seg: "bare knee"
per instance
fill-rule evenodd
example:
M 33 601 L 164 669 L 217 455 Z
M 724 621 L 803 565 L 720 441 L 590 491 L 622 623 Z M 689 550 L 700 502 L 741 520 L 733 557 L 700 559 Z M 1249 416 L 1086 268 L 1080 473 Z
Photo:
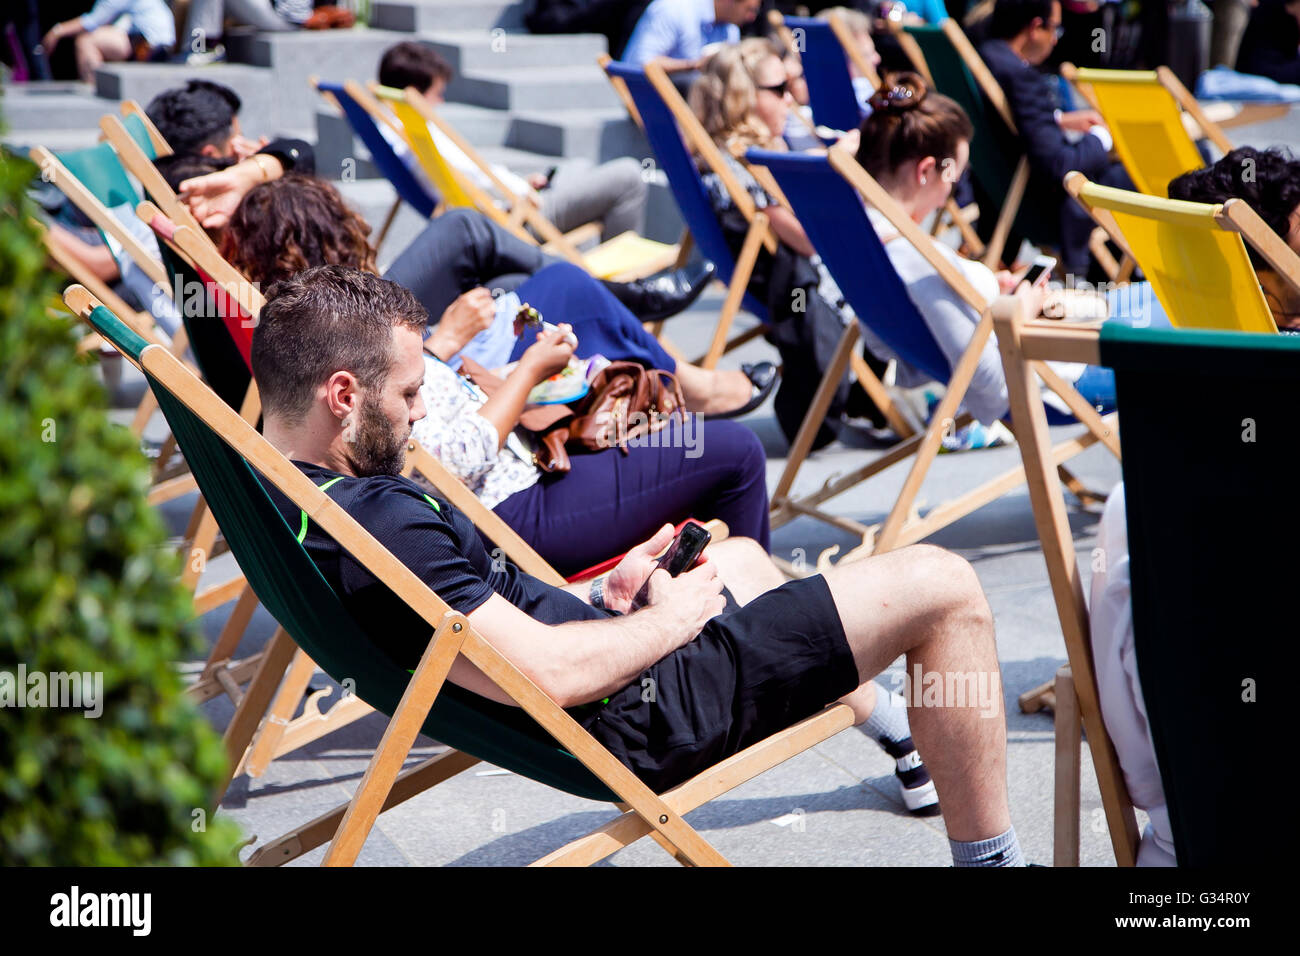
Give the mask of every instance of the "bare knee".
M 992 613 L 977 574 L 967 560 L 948 550 L 933 545 L 919 544 L 902 549 L 899 553 L 907 558 L 908 581 L 928 596 L 927 603 L 931 612 L 949 620 L 959 619 L 967 625 L 986 630 L 991 636 L 993 629 Z
M 722 580 L 738 603 L 743 605 L 764 592 L 778 586 L 784 582 L 784 577 L 758 542 L 747 537 L 731 537 L 711 545 L 707 552 L 711 561 L 715 562 Z

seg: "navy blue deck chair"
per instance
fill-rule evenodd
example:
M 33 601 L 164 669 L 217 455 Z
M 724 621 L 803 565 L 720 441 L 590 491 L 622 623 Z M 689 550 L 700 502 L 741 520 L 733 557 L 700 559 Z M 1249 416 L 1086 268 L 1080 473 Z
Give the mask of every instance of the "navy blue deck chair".
M 847 56 L 830 23 L 820 19 L 790 16 L 783 19 L 799 49 L 814 119 L 817 124 L 841 131 L 858 129 L 862 123 L 863 115 L 853 88 Z
M 695 149 L 702 150 L 701 135 L 711 150 L 717 150 L 702 132 L 691 113 L 673 109 L 685 105 L 665 74 L 652 65 L 648 70 L 611 60 L 604 68 L 609 76 L 623 81 L 634 104 L 659 167 L 663 169 L 690 235 L 703 256 L 715 264 L 718 279 L 727 284 L 728 292 L 709 351 L 696 364 L 712 369 L 720 356 L 761 333 L 761 328 L 750 330 L 729 340 L 727 334 L 741 305 L 765 324 L 769 310 L 746 290 L 761 245 L 774 252 L 775 240 L 767 226 L 767 216 L 753 210 L 752 200 L 742 192 L 733 198 L 752 224 L 740 253 L 733 252 L 713 210 L 695 160 L 684 136 L 691 134 Z
M 69 305 L 144 373 L 226 535 L 230 547 L 259 597 L 281 626 L 266 653 L 267 664 L 245 694 L 246 701 L 265 701 L 264 685 L 276 686 L 295 643 L 339 682 L 349 678 L 358 697 L 393 718 L 350 805 L 324 816 L 260 850 L 254 862 L 281 863 L 330 841 L 325 864 L 353 863 L 379 812 L 484 759 L 571 794 L 631 807 L 622 816 L 538 862 L 592 863 L 652 832 L 681 859 L 698 864 L 726 864 L 726 860 L 680 817 L 723 791 L 851 725 L 852 711 L 838 703 L 728 759 L 659 798 L 509 662 L 407 568 L 163 348 L 148 345 L 77 285 L 64 296 Z M 313 521 L 383 581 L 430 625 L 431 640 L 413 673 L 381 651 L 350 616 L 267 494 L 266 484 L 272 484 L 302 509 L 303 521 Z M 459 653 L 489 676 L 521 707 L 492 702 L 444 680 Z M 420 731 L 453 748 L 397 776 Z
M 946 429 L 961 427 L 970 418 L 957 412 L 991 329 L 989 306 L 958 270 L 933 248 L 933 240 L 906 216 L 888 194 L 848 155 L 833 149 L 826 155 L 780 153 L 750 149 L 746 159 L 771 171 L 812 243 L 859 319 L 908 364 L 948 387 L 925 432 L 903 441 L 872 463 L 806 497 L 795 499 L 790 493 L 802 459 L 793 452 L 772 498 L 773 526 L 807 514 L 843 527 L 846 519 L 821 513 L 817 505 L 915 453 L 912 471 L 889 515 L 881 526 L 854 525 L 863 536 L 863 545 L 845 556 L 858 557 L 916 542 L 1000 496 L 1019 481 L 1024 469 L 1016 469 L 932 510 L 923 518 L 910 517 L 916 497 Z M 955 291 L 983 316 L 958 367 L 951 367 L 907 292 L 863 206 L 864 195 L 888 217 L 900 234 L 894 241 L 913 243 Z M 1074 389 L 1049 371 L 1053 389 L 1091 430 L 1077 441 L 1073 455 L 1101 439 L 1118 454 L 1118 441 L 1098 414 Z M 1096 498 L 1062 467 L 1061 476 L 1080 498 Z M 1061 424 L 1077 420 L 1063 415 L 1055 420 Z
M 1260 812 L 1258 789 L 1243 782 L 1242 768 L 1268 766 L 1284 748 L 1284 699 L 1261 692 L 1269 679 L 1285 680 L 1296 662 L 1295 644 L 1282 634 L 1294 616 L 1294 576 L 1289 562 L 1276 560 L 1300 541 L 1300 509 L 1278 478 L 1293 471 L 1293 405 L 1300 374 L 1300 340 L 1293 336 L 1215 330 L 1137 329 L 1106 323 L 1099 331 L 1023 319 L 1018 301 L 1003 298 L 995 304 L 995 322 L 1036 521 L 1068 654 L 1068 695 L 1057 694 L 1057 762 L 1069 743 L 1068 771 L 1057 768 L 1057 863 L 1078 864 L 1080 726 L 1086 732 L 1118 863 L 1133 865 L 1138 834 L 1125 780 L 1104 726 L 1091 653 L 1090 616 L 1062 495 L 1050 477 L 1050 441 L 1034 374 L 1035 363 L 1051 359 L 1086 362 L 1113 368 L 1123 417 L 1122 446 L 1134 650 L 1150 733 L 1179 866 L 1248 865 L 1282 861 L 1289 849 L 1270 814 Z
M 315 79 L 315 87 L 320 93 L 328 95 L 337 103 L 355 134 L 360 137 L 379 171 L 393 186 L 400 200 L 406 202 L 425 219 L 432 217 L 438 204 L 407 166 L 379 130 L 376 118 L 346 90 L 344 84 Z

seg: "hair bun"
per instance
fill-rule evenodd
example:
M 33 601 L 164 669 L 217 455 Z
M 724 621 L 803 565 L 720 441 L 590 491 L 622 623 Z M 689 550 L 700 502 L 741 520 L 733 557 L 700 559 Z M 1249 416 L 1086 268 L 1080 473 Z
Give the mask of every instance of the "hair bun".
M 922 79 L 916 74 L 907 72 L 883 77 L 881 87 L 868 99 L 873 111 L 902 113 L 918 107 L 927 94 L 928 90 Z

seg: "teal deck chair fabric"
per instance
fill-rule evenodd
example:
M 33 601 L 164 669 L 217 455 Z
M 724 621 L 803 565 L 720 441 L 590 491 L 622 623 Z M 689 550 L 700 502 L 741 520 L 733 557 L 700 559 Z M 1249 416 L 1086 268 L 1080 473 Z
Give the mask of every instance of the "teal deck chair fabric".
M 412 676 L 381 653 L 356 624 L 299 543 L 248 463 L 166 387 L 146 373 L 149 383 L 208 504 L 241 568 L 262 603 L 315 663 L 336 679 L 352 678 L 356 695 L 375 709 L 391 716 Z M 454 748 L 577 796 L 606 801 L 618 799 L 584 765 L 562 748 L 521 709 L 491 702 L 446 682 L 423 728 L 425 734 Z M 99 306 L 90 317 L 93 327 L 129 357 L 138 362 L 147 344 L 105 308 Z
M 1281 753 L 1268 739 L 1295 725 L 1280 712 L 1291 694 L 1296 654 L 1295 554 L 1300 545 L 1300 505 L 1290 485 L 1295 463 L 1295 401 L 1300 389 L 1300 337 L 1233 332 L 1133 329 L 1107 323 L 1100 337 L 1101 362 L 1115 370 L 1121 419 L 1122 468 L 1125 487 L 1135 650 L 1151 735 L 1165 791 L 1179 865 L 1245 864 L 1289 852 L 1290 841 L 1282 838 L 1290 789 L 1275 786 Z M 1245 681 L 1256 681 L 1258 702 L 1245 701 Z
M 937 90 L 957 102 L 971 119 L 974 131 L 970 147 L 969 166 L 976 200 L 981 210 L 977 231 L 986 242 L 990 237 L 1014 177 L 1015 167 L 1025 152 L 1020 137 L 1012 132 L 985 96 L 956 49 L 940 27 L 929 25 L 904 27 L 916 41 L 924 56 Z M 1055 210 L 1045 210 L 1023 201 L 1013 222 L 1008 249 L 1014 253 L 1020 238 L 1055 246 L 1059 244 L 1059 226 L 1054 219 Z

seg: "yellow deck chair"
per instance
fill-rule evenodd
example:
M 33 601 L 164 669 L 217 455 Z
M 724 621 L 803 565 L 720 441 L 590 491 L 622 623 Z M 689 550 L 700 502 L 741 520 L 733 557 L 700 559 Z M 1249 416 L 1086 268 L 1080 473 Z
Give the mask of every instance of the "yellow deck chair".
M 456 130 L 446 123 L 412 87 L 402 91 L 373 84 L 371 90 L 390 107 L 400 124 L 404 138 L 440 195 L 445 208 L 474 208 L 525 238 L 531 238 L 524 227 L 529 227 L 554 251 L 600 278 L 622 280 L 644 277 L 674 265 L 678 261 L 679 247 L 645 238 L 629 231 L 608 240 L 586 253 L 579 251 L 578 244 L 598 237 L 600 228 L 592 222 L 564 235 L 528 198 L 516 195 Z M 439 151 L 428 127 L 433 124 L 482 170 L 504 201 L 503 211 L 489 194 L 452 168 Z M 346 89 L 356 97 L 352 85 Z
M 1115 149 L 1138 190 L 1149 195 L 1165 197 L 1169 181 L 1186 172 L 1204 167 L 1204 159 L 1193 141 L 1199 136 L 1208 137 L 1222 153 L 1230 151 L 1232 146 L 1217 125 L 1208 119 L 1198 103 L 1166 66 L 1153 71 L 1080 69 L 1064 64 L 1061 73 L 1103 117 L 1114 138 Z
M 1066 189 L 1140 265 L 1174 326 L 1182 328 L 1274 332 L 1278 331 L 1243 241 L 1248 241 L 1278 273 L 1300 288 L 1300 259 L 1242 199 L 1214 205 L 1166 199 L 1090 183 L 1081 173 L 1071 172 L 1065 179 Z

